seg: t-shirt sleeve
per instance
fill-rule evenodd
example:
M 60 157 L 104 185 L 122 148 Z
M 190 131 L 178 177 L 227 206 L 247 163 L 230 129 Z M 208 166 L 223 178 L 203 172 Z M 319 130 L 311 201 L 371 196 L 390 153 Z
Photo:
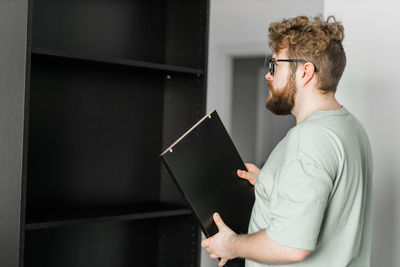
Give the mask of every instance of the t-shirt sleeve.
M 266 230 L 268 236 L 275 242 L 283 246 L 308 250 L 314 250 L 316 245 L 322 221 L 329 196 L 333 186 L 331 177 L 321 168 L 313 164 L 297 159 L 283 167 L 279 177 L 279 181 L 277 185 L 276 192 L 271 198 L 270 216 L 271 222 L 269 226 Z

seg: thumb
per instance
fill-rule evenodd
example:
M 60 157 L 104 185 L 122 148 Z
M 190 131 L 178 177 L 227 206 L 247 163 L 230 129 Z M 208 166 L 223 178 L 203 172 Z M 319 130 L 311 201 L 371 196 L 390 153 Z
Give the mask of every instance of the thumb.
M 213 216 L 215 224 L 216 224 L 219 230 L 221 230 L 221 228 L 225 227 L 225 225 L 222 219 L 218 213 L 214 213 L 214 216 Z
M 224 266 L 227 262 L 228 260 L 224 258 L 222 258 L 218 264 L 218 266 Z

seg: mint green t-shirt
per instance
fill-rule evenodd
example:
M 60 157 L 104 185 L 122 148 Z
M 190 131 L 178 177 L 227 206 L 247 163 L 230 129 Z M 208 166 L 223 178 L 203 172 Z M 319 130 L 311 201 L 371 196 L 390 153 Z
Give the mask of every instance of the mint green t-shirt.
M 275 148 L 262 168 L 255 185 L 255 201 L 249 225 L 249 234 L 264 230 L 271 240 L 283 246 L 309 250 L 313 250 L 303 262 L 285 265 L 272 265 L 246 260 L 246 267 L 276 266 L 355 267 L 370 267 L 371 233 L 371 193 L 373 165 L 370 145 L 367 135 L 359 121 L 343 107 L 341 109 L 315 112 L 306 120 L 290 130 L 285 137 Z

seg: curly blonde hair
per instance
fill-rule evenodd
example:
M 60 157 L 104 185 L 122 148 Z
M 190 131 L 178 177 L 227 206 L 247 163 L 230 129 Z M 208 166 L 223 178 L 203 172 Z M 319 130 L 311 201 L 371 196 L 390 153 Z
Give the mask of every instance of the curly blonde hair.
M 273 51 L 277 53 L 282 49 L 288 48 L 288 53 L 290 58 L 306 59 L 314 64 L 318 70 L 317 79 L 317 84 L 319 89 L 326 93 L 331 92 L 336 92 L 337 86 L 345 68 L 346 62 L 346 56 L 342 44 L 344 37 L 344 29 L 341 22 L 337 22 L 334 16 L 329 16 L 325 22 L 320 15 L 311 19 L 305 16 L 299 16 L 291 19 L 285 19 L 280 22 L 271 23 L 269 30 L 269 44 Z M 297 69 L 298 63 L 292 63 L 292 72 Z

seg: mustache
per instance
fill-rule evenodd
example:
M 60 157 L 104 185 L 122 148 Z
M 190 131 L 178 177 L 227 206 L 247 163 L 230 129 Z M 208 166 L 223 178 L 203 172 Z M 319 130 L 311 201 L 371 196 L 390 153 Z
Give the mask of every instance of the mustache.
M 267 84 L 267 85 L 271 91 L 273 93 L 271 94 L 276 94 L 276 91 L 273 85 L 272 86 L 272 81 L 268 81 Z

